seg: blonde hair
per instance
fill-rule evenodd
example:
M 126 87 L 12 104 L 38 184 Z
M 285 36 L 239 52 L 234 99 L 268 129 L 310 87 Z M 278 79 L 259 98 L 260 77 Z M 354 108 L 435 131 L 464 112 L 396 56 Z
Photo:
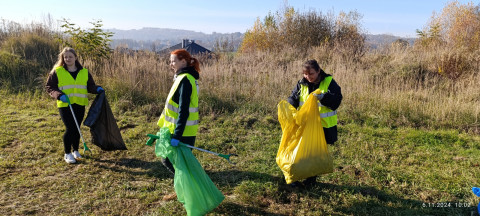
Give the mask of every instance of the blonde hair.
M 72 53 L 75 57 L 76 58 L 75 63 L 75 64 L 77 67 L 78 68 L 82 68 L 83 66 L 79 63 L 77 54 L 75 50 L 73 48 L 69 47 L 66 47 L 59 53 L 57 61 L 54 66 L 53 69 L 54 70 L 58 67 L 60 66 L 65 67 L 64 56 L 65 53 L 68 52 Z

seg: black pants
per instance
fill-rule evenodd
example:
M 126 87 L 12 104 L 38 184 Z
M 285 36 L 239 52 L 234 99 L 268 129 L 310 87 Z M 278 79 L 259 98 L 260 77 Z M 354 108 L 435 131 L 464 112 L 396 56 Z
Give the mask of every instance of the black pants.
M 194 146 L 196 137 L 194 136 L 190 137 L 183 137 L 180 139 L 178 140 L 181 142 L 189 145 Z M 174 174 L 175 172 L 175 170 L 171 162 L 170 162 L 168 158 L 162 158 L 162 163 L 168 170 Z
M 71 112 L 70 107 L 63 107 L 59 109 L 60 116 L 62 120 L 66 127 L 66 130 L 63 136 L 64 148 L 65 154 L 68 154 L 72 152 L 72 146 L 74 151 L 78 151 L 79 147 L 79 143 L 80 135 Z M 78 105 L 76 104 L 72 104 L 72 107 L 79 125 L 80 126 L 83 120 L 85 112 L 85 106 Z

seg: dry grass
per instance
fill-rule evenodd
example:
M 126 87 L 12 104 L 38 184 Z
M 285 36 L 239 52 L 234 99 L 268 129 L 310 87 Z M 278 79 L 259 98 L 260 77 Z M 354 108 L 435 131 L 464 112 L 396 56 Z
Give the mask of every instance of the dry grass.
M 478 158 L 480 147 L 479 134 L 480 93 L 478 56 L 470 53 L 458 58 L 453 50 L 427 51 L 409 47 L 392 47 L 369 52 L 359 61 L 348 61 L 329 47 L 315 47 L 308 50 L 288 48 L 276 53 L 261 52 L 248 54 L 222 55 L 217 59 L 200 58 L 203 63 L 200 84 L 201 127 L 197 145 L 217 152 L 236 153 L 242 156 L 235 168 L 207 154 L 195 153 L 207 173 L 226 196 L 226 200 L 211 213 L 215 215 L 289 215 L 324 214 L 347 215 L 395 214 L 400 215 L 451 215 L 472 213 L 478 201 L 471 193 L 471 187 L 479 185 Z M 0 91 L 2 108 L 0 118 L 0 214 L 64 214 L 127 215 L 132 214 L 181 215 L 185 213 L 180 203 L 162 201 L 160 197 L 173 191 L 172 177 L 154 156 L 153 149 L 144 146 L 145 134 L 154 132 L 166 96 L 172 83 L 173 74 L 168 66 L 168 56 L 161 56 L 148 52 L 115 53 L 101 64 L 83 62 L 106 90 L 129 152 L 96 152 L 77 165 L 71 166 L 62 162 L 61 135 L 64 130 L 53 101 L 37 86 L 35 91 L 20 93 L 10 90 L 12 86 L 2 85 Z M 285 185 L 283 177 L 274 160 L 281 133 L 276 117 L 276 104 L 287 97 L 301 76 L 300 71 L 303 61 L 316 58 L 326 72 L 332 74 L 341 87 L 344 99 L 339 111 L 339 142 L 329 150 L 334 154 L 335 172 L 318 178 L 319 184 L 308 189 L 291 189 Z M 460 62 L 468 65 L 453 79 L 438 72 L 438 65 L 456 65 Z M 469 203 L 467 208 L 444 208 L 422 207 L 423 203 Z
M 376 126 L 428 128 L 458 128 L 465 131 L 479 132 L 480 87 L 475 84 L 480 82 L 480 77 L 475 63 L 469 62 L 469 70 L 462 71 L 461 75 L 453 80 L 436 70 L 446 50 L 437 53 L 420 51 L 411 47 L 390 47 L 383 50 L 371 51 L 359 62 L 347 62 L 326 47 L 317 47 L 306 51 L 301 51 L 291 48 L 278 53 L 259 52 L 247 54 L 225 55 L 212 59 L 201 57 L 203 61 L 200 84 L 200 92 L 209 102 L 202 105 L 203 113 L 229 111 L 246 106 L 251 106 L 252 110 L 268 113 L 275 113 L 277 103 L 282 99 L 286 99 L 301 76 L 301 64 L 308 59 L 317 59 L 326 72 L 332 74 L 341 87 L 344 98 L 340 111 L 341 121 L 354 122 Z M 148 52 L 120 53 L 116 52 L 109 61 L 99 66 L 93 65 L 99 84 L 104 85 L 116 99 L 130 101 L 131 106 L 153 103 L 162 104 L 172 82 L 173 75 L 168 65 L 168 56 L 159 56 Z M 218 106 L 224 104 L 224 108 Z

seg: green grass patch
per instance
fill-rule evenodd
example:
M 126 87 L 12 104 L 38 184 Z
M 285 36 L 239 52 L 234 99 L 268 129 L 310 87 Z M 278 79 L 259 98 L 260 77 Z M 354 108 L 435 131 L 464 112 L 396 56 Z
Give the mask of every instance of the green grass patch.
M 227 106 L 223 109 L 212 106 L 203 112 L 196 146 L 220 153 L 236 153 L 240 157 L 231 157 L 238 165 L 232 166 L 224 159 L 198 151 L 193 152 L 209 176 L 226 197 L 225 201 L 208 215 L 471 215 L 480 200 L 471 191 L 471 187 L 480 185 L 479 157 L 480 153 L 480 137 L 455 130 L 421 130 L 410 127 L 389 128 L 378 125 L 370 126 L 353 122 L 339 125 L 339 140 L 336 145 L 328 147 L 334 157 L 334 172 L 318 177 L 316 186 L 292 188 L 285 184 L 283 174 L 275 163 L 275 159 L 282 133 L 276 116 L 248 106 L 236 109 L 227 102 L 214 97 L 207 97 L 208 102 Z M 0 195 L 0 215 L 35 214 L 43 215 L 64 214 L 119 215 L 186 215 L 183 206 L 177 201 L 163 201 L 162 197 L 173 192 L 173 175 L 166 170 L 155 156 L 153 148 L 145 145 L 147 138 L 144 134 L 157 132 L 156 122 L 162 106 L 149 104 L 125 108 L 121 101 L 112 101 L 111 106 L 125 142 L 129 150 L 120 152 L 104 152 L 92 144 L 88 128 L 82 126 L 82 131 L 93 153 L 86 155 L 85 159 L 74 165 L 66 164 L 63 160 L 63 146 L 61 138 L 64 128 L 53 100 L 42 94 L 13 94 L 2 90 L 0 96 Z M 450 207 L 439 207 L 439 203 L 450 203 Z M 470 207 L 458 207 L 463 203 Z

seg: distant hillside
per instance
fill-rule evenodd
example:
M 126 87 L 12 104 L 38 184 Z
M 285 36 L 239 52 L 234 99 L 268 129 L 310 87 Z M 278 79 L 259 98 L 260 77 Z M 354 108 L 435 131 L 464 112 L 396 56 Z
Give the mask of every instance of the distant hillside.
M 414 45 L 413 44 L 416 39 L 417 38 L 406 38 L 390 35 L 386 34 L 382 34 L 376 35 L 367 34 L 366 37 L 366 45 L 374 49 L 379 48 L 383 46 L 388 45 L 397 40 L 400 39 L 406 40 L 410 45 Z
M 106 29 L 109 31 L 114 33 L 112 44 L 112 48 L 119 46 L 126 46 L 131 49 L 137 49 L 135 50 L 145 49 L 157 51 L 167 48 L 176 44 L 181 43 L 182 39 L 190 39 L 210 50 L 213 50 L 217 40 L 227 40 L 231 42 L 236 51 L 243 40 L 244 34 L 239 32 L 233 33 L 218 33 L 214 32 L 211 34 L 187 30 L 164 28 L 143 28 L 141 29 L 124 30 L 116 29 Z M 366 37 L 366 45 L 374 49 L 390 44 L 398 39 L 403 39 L 408 41 L 412 46 L 416 38 L 404 38 L 396 36 L 384 34 L 374 35 L 368 34 Z
M 207 34 L 200 32 L 186 30 L 163 28 L 143 28 L 141 29 L 124 30 L 116 29 L 108 29 L 106 30 L 114 33 L 112 44 L 113 49 L 114 48 L 121 45 L 126 46 L 131 49 L 148 49 L 157 51 L 172 46 L 176 44 L 181 43 L 182 39 L 190 39 L 210 50 L 213 49 L 217 40 L 225 40 L 232 41 L 234 47 L 237 49 L 243 38 L 243 33 L 238 32 L 234 33 L 218 33 L 214 32 L 211 34 Z

